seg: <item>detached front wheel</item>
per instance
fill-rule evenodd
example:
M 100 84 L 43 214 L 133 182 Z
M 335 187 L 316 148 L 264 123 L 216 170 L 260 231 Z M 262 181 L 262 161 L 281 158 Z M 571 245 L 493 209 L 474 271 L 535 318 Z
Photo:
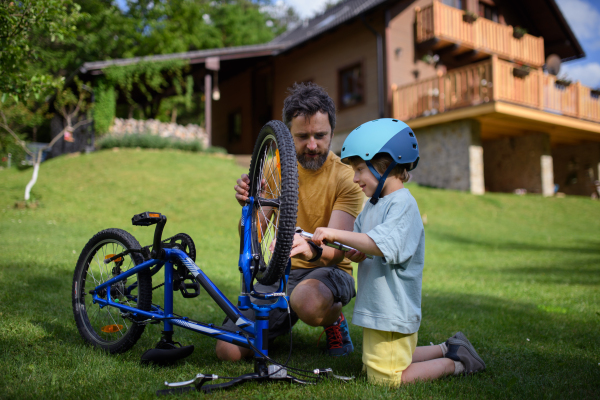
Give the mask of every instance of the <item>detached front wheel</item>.
M 80 334 L 87 343 L 113 353 L 119 353 L 127 351 L 138 341 L 146 326 L 135 323 L 136 319 L 132 314 L 110 306 L 101 307 L 98 303 L 94 304 L 92 292 L 96 287 L 143 262 L 142 256 L 138 253 L 133 253 L 118 258 L 106 264 L 106 260 L 129 249 L 137 249 L 141 247 L 136 239 L 126 231 L 118 229 L 107 229 L 96 234 L 85 246 L 78 260 L 74 275 L 72 291 L 72 303 L 75 320 Z M 109 294 L 112 301 L 137 309 L 149 311 L 151 306 L 152 290 L 150 270 L 145 270 L 122 280 L 118 281 L 110 287 L 97 292 L 98 298 L 106 300 Z

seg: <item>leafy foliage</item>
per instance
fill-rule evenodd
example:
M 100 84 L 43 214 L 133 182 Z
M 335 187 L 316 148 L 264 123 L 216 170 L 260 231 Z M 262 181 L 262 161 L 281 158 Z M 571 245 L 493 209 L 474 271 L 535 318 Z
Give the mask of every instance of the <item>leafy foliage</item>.
M 157 135 L 147 134 L 127 134 L 129 135 L 117 136 L 107 136 L 101 139 L 97 144 L 100 149 L 108 149 L 116 147 L 149 149 L 163 149 L 170 148 L 194 152 L 199 152 L 203 150 L 202 143 L 198 140 L 185 141 L 177 139 L 162 137 Z
M 104 82 L 100 81 L 95 90 L 94 118 L 95 130 L 97 133 L 102 134 L 107 133 L 115 116 L 116 102 L 116 95 L 114 87 L 112 85 L 108 85 Z
M 0 1 L 0 68 L 0 93 L 2 93 L 2 102 L 6 101 L 7 94 L 11 95 L 15 102 L 27 99 L 31 94 L 37 99 L 51 88 L 59 85 L 62 81 L 38 66 L 43 66 L 46 61 L 33 42 L 33 38 L 43 36 L 50 42 L 61 41 L 73 36 L 76 29 L 75 23 L 82 17 L 79 5 L 69 0 L 24 0 L 20 1 Z

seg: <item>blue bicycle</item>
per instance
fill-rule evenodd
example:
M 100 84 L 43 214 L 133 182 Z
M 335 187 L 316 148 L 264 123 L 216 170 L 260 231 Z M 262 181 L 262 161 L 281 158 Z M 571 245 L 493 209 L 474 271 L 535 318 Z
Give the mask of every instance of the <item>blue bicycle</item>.
M 132 235 L 121 229 L 107 229 L 96 234 L 85 246 L 78 260 L 73 280 L 72 295 L 73 312 L 79 332 L 87 343 L 113 353 L 128 351 L 140 337 L 148 323 L 163 323 L 162 339 L 154 349 L 146 352 L 147 360 L 168 363 L 191 354 L 193 346 L 178 347 L 173 340 L 174 326 L 187 329 L 244 347 L 253 349 L 255 353 L 255 371 L 224 384 L 209 386 L 221 388 L 252 379 L 278 378 L 298 382 L 304 382 L 268 365 L 268 313 L 275 308 L 289 309 L 289 298 L 286 294 L 286 287 L 291 265 L 289 257 L 292 246 L 296 220 L 298 189 L 296 159 L 293 141 L 287 128 L 281 121 L 271 121 L 262 128 L 253 152 L 249 175 L 251 182 L 250 198 L 242 209 L 239 269 L 241 276 L 241 290 L 237 306 L 231 303 L 195 263 L 196 250 L 191 236 L 181 233 L 163 241 L 162 233 L 167 220 L 166 216 L 156 212 L 145 212 L 132 217 L 133 225 L 147 226 L 156 225 L 152 245 L 142 247 Z M 173 313 L 173 296 L 178 290 L 186 298 L 197 297 L 201 287 L 240 329 L 234 332 L 212 324 L 207 324 Z M 153 289 L 152 278 L 161 268 L 164 272 L 164 307 L 152 303 Z M 279 282 L 279 289 L 272 293 L 257 293 L 253 285 L 255 280 L 267 286 Z M 195 384 L 198 391 L 207 380 L 216 379 L 214 375 L 199 374 L 194 380 L 180 384 Z M 239 311 L 251 308 L 255 313 L 255 320 L 246 319 Z M 273 299 L 271 304 L 255 305 L 250 298 Z M 315 370 L 316 374 L 332 375 L 330 370 Z

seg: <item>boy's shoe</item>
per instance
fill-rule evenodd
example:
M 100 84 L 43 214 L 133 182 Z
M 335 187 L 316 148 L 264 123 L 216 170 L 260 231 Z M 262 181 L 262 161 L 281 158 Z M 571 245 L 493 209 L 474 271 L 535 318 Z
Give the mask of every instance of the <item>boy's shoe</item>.
M 484 362 L 477 353 L 471 343 L 470 343 L 463 334 L 464 340 L 454 337 L 449 338 L 447 342 L 448 350 L 445 357 L 453 360 L 454 361 L 460 361 L 465 367 L 465 373 L 468 374 L 484 371 L 486 367 Z
M 354 351 L 354 349 L 349 332 L 348 324 L 342 312 L 337 321 L 333 324 L 324 328 L 324 332 L 326 333 L 326 347 L 327 351 L 330 356 L 345 356 Z
M 470 343 L 467 338 L 463 333 L 459 331 L 453 336 L 451 338 L 460 340 Z M 445 342 L 446 346 L 449 346 L 448 338 L 448 340 Z

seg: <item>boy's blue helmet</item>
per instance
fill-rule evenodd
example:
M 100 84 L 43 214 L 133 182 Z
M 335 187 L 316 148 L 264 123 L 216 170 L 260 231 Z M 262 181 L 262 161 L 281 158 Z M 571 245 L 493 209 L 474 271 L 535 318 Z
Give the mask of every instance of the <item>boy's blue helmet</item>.
M 381 118 L 364 123 L 353 130 L 346 139 L 342 147 L 341 158 L 343 159 L 355 156 L 359 157 L 365 161 L 370 170 L 380 182 L 371 200 L 373 204 L 377 203 L 384 183 L 388 175 L 397 164 L 410 164 L 408 171 L 416 168 L 419 160 L 419 150 L 416 138 L 411 128 L 403 122 L 393 118 Z M 382 176 L 369 161 L 378 153 L 385 153 L 391 156 L 392 162 Z

